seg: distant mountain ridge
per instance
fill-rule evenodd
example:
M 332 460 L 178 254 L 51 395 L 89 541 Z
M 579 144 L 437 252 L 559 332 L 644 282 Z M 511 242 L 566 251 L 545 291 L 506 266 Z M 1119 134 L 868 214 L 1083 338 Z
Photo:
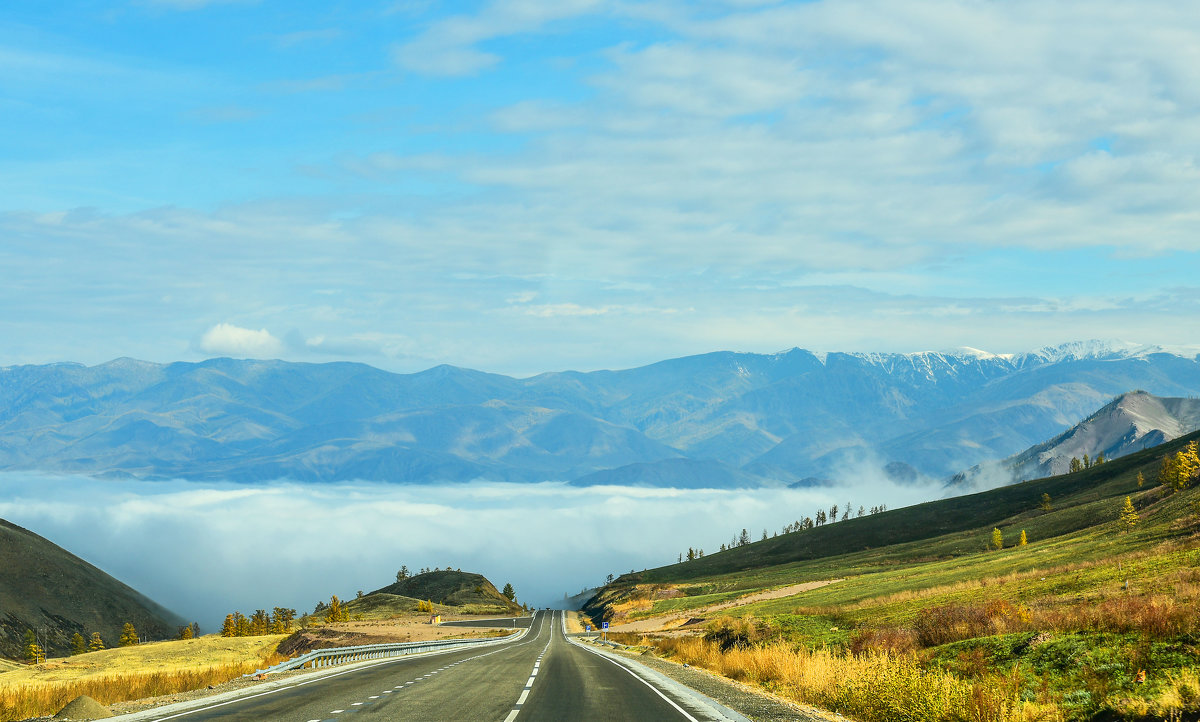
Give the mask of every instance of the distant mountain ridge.
M 356 479 L 411 483 L 551 480 L 681 486 L 773 483 L 881 472 L 889 464 L 904 464 L 925 477 L 942 478 L 983 461 L 1004 458 L 1059 434 L 1122 392 L 1139 387 L 1160 396 L 1200 395 L 1200 347 L 1165 348 L 1124 343 L 1080 342 L 1019 354 L 996 355 L 972 349 L 908 354 L 815 353 L 799 349 L 769 355 L 723 352 L 673 359 L 629 370 L 549 373 L 522 379 L 447 366 L 401 375 L 354 363 L 317 364 L 222 359 L 168 365 L 123 359 L 91 367 L 71 363 L 0 368 L 0 469 L 133 477 L 255 482 L 281 478 L 318 482 Z
M 1095 459 L 1100 456 L 1110 460 L 1170 441 L 1200 429 L 1200 398 L 1162 398 L 1140 390 L 1122 394 L 1086 419 L 1051 439 L 1003 460 L 983 463 L 954 476 L 949 483 L 952 488 L 989 488 L 999 485 L 1069 473 L 1072 459 Z

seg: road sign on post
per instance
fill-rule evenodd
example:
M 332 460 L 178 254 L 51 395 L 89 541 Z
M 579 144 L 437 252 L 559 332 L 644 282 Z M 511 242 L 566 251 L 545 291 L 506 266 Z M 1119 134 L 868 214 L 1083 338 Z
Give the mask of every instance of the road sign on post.
M 609 627 L 609 622 L 604 620 L 603 625 L 602 640 L 606 641 L 607 631 Z

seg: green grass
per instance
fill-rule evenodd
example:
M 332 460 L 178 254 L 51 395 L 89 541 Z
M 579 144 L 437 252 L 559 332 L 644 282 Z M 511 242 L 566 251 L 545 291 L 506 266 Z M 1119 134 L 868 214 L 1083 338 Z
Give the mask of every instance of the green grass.
M 1172 495 L 1153 485 L 1162 455 L 1177 451 L 1197 434 L 1084 471 L 846 521 L 780 536 L 693 561 L 624 576 L 600 592 L 587 609 L 594 617 L 609 616 L 629 599 L 656 599 L 648 608 L 635 608 L 638 617 L 702 607 L 751 592 L 804 582 L 839 578 L 843 581 L 784 598 L 747 604 L 720 612 L 723 617 L 751 618 L 766 631 L 762 637 L 813 650 L 891 649 L 914 655 L 929 669 L 991 684 L 1000 679 L 1026 701 L 1056 708 L 1064 719 L 1135 717 L 1138 710 L 1185 710 L 1200 661 L 1200 622 L 1194 621 L 1200 604 L 1200 488 Z M 1142 518 L 1132 532 L 1119 528 L 1118 513 L 1125 496 L 1131 496 Z M 1002 529 L 1006 545 L 1003 550 L 988 550 L 993 526 Z M 656 600 L 666 587 L 678 589 L 688 596 Z M 1052 496 L 1053 510 L 1040 509 L 1042 493 Z M 1030 544 L 1013 547 L 1024 529 Z M 1139 471 L 1148 481 L 1143 489 L 1136 484 Z M 1135 681 L 1139 669 L 1147 672 L 1145 683 Z M 939 629 L 932 618 L 949 620 Z

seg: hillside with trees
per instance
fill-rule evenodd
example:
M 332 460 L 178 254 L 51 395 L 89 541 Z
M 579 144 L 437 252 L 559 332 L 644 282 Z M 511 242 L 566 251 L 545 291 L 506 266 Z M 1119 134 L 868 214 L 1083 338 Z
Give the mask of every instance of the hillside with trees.
M 1034 720 L 1197 719 L 1200 708 L 1200 488 L 1200 432 L 1165 444 L 1061 475 L 965 496 L 800 528 L 660 568 L 620 576 L 598 592 L 585 607 L 595 621 L 609 621 L 619 642 L 653 645 L 659 653 L 861 719 L 913 719 L 904 710 L 925 710 L 919 720 Z M 805 590 L 769 598 L 761 592 L 805 586 Z M 624 625 L 636 625 L 640 633 L 620 635 Z M 646 633 L 670 628 L 670 637 Z
M 129 624 L 139 639 L 157 640 L 176 638 L 184 620 L 96 567 L 27 529 L 0 519 L 0 655 L 15 660 L 26 660 L 29 643 L 26 636 L 32 631 L 38 647 L 51 657 L 69 654 L 85 641 L 94 646 L 116 647 L 124 634 L 128 642 Z

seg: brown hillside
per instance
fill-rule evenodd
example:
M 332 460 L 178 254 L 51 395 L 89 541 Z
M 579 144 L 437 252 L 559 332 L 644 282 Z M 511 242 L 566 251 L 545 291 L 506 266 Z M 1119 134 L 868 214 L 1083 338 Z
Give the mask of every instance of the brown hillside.
M 24 636 L 29 629 L 41 630 L 44 645 L 51 657 L 68 654 L 72 635 L 78 633 L 87 638 L 98 631 L 107 646 L 116 646 L 123 624 L 131 622 L 143 640 L 172 639 L 185 621 L 101 570 L 32 532 L 0 519 L 0 656 L 18 660 L 24 657 Z

